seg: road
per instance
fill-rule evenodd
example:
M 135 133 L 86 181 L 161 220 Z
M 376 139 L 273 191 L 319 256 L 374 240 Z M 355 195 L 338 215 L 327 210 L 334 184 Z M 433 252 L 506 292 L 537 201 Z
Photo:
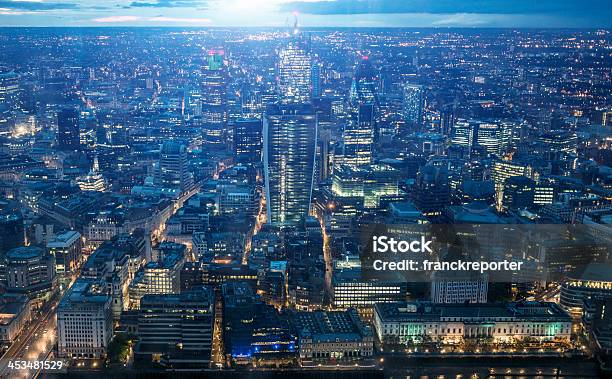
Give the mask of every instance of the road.
M 258 213 L 256 217 L 256 221 L 252 229 L 247 237 L 247 242 L 245 245 L 244 253 L 242 259 L 242 264 L 247 266 L 248 260 L 252 245 L 252 240 L 253 236 L 257 234 L 261 229 L 261 228 L 266 221 L 266 208 L 265 197 L 261 196 L 259 204 L 259 208 Z
M 80 269 L 77 269 L 71 276 L 69 284 L 64 290 L 56 292 L 43 306 L 38 312 L 32 314 L 32 320 L 24 328 L 17 339 L 0 359 L 0 378 L 28 378 L 37 377 L 40 372 L 33 370 L 32 372 L 25 370 L 17 372 L 7 367 L 10 360 L 28 360 L 32 361 L 49 359 L 57 339 L 57 308 L 63 296 L 74 283 L 80 274 Z
M 325 276 L 326 290 L 331 299 L 332 292 L 332 285 L 333 263 L 333 258 L 332 256 L 329 238 L 325 225 L 325 216 L 320 214 L 317 211 L 316 216 L 319 221 L 321 228 L 323 239 L 323 256 L 326 268 Z
M 7 363 L 11 360 L 28 360 L 32 361 L 45 359 L 52 350 L 56 340 L 57 317 L 56 316 L 57 307 L 61 298 L 60 294 L 56 294 L 53 298 L 48 301 L 43 307 L 40 312 L 35 314 L 32 320 L 24 329 L 16 341 L 10 347 L 0 360 L 2 363 L 0 366 L 0 378 L 32 378 L 36 373 L 28 370 L 16 371 L 9 368 Z
M 535 300 L 540 301 L 546 301 L 557 302 L 558 304 L 559 299 L 558 299 L 560 292 L 560 285 L 556 285 L 556 286 L 549 288 L 542 292 L 535 295 Z

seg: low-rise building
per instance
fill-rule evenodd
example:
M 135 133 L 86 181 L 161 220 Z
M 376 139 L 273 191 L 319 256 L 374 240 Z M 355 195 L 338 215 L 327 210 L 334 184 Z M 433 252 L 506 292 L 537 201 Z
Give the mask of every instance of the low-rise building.
M 407 295 L 407 284 L 399 281 L 394 282 L 365 280 L 362 276 L 360 256 L 347 254 L 334 262 L 334 267 L 332 277 L 332 299 L 334 307 L 344 309 L 353 307 L 360 308 L 370 308 L 370 311 L 375 303 L 384 302 L 392 302 L 405 300 Z
M 425 342 L 459 343 L 466 339 L 488 339 L 495 343 L 507 343 L 528 338 L 544 341 L 569 341 L 571 334 L 571 318 L 558 304 L 546 302 L 520 302 L 485 304 L 436 304 L 429 302 L 397 302 L 376 304 L 374 315 L 374 326 L 378 339 L 384 344 L 407 344 Z
M 113 327 L 112 323 L 111 300 L 105 285 L 101 280 L 80 278 L 76 281 L 63 298 L 58 307 L 57 313 L 58 335 L 58 353 L 59 357 L 78 358 L 101 358 L 106 356 L 108 346 L 112 337 Z
M 560 299 L 560 305 L 569 312 L 574 317 L 579 318 L 583 313 L 583 305 L 585 300 L 606 297 L 612 297 L 612 265 L 600 263 L 600 264 L 595 263 L 587 266 L 570 274 L 561 286 Z
M 183 256 L 179 253 L 170 253 L 160 257 L 159 261 L 148 263 L 138 271 L 129 286 L 130 309 L 139 309 L 141 298 L 146 295 L 161 294 L 178 294 L 180 291 L 180 271 L 183 261 Z
M 0 343 L 6 346 L 12 344 L 27 323 L 31 317 L 31 313 L 30 300 L 24 295 L 13 295 L 5 294 L 0 297 Z
M 370 328 L 363 323 L 355 309 L 329 312 L 324 311 L 304 312 L 297 312 L 292 318 L 292 323 L 298 335 L 299 341 L 299 356 L 302 361 L 320 361 L 329 363 L 342 362 L 371 358 L 373 353 L 373 334 Z
M 56 236 L 47 243 L 47 248 L 52 255 L 54 256 L 56 273 L 61 280 L 66 281 L 70 275 L 77 269 L 81 262 L 82 256 L 81 252 L 82 246 L 81 236 L 79 232 L 73 231 L 69 231 Z
M 32 299 L 48 297 L 56 288 L 55 266 L 53 256 L 41 248 L 33 246 L 19 247 L 11 250 L 5 254 L 4 258 L 3 266 L 5 270 L 6 291 L 9 293 L 26 295 Z
M 140 339 L 135 348 L 135 361 L 142 363 L 155 362 L 172 369 L 204 369 L 209 367 L 212 349 L 214 314 L 214 293 L 209 287 L 201 287 L 179 294 L 145 295 L 140 302 L 140 311 L 138 317 L 138 331 Z

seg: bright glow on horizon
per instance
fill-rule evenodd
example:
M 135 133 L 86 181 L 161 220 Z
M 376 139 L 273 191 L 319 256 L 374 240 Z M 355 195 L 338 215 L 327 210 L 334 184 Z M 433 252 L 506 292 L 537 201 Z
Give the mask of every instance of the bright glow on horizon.
M 290 27 L 299 11 L 300 23 L 304 28 L 313 27 L 573 27 L 606 28 L 611 26 L 611 8 L 596 6 L 597 2 L 584 4 L 575 0 L 563 0 L 565 7 L 563 11 L 551 5 L 513 5 L 510 1 L 505 7 L 498 1 L 491 0 L 484 9 L 481 2 L 466 0 L 455 5 L 451 1 L 439 5 L 433 0 L 418 3 L 387 0 L 364 0 L 351 2 L 347 0 L 199 0 L 175 1 L 93 0 L 9 0 L 0 2 L 0 26 L 94 26 L 102 24 L 140 26 L 155 26 L 167 24 L 178 26 L 205 25 L 235 27 Z

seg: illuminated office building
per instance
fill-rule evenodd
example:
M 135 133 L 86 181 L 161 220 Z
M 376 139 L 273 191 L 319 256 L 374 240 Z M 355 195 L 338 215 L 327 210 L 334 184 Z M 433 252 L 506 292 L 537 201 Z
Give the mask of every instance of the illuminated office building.
M 332 302 L 335 308 L 346 309 L 353 307 L 358 308 L 371 308 L 377 303 L 402 301 L 406 299 L 407 293 L 407 286 L 405 282 L 376 281 L 364 279 L 362 276 L 360 256 L 356 255 L 345 255 L 334 262 L 332 278 Z
M 439 271 L 434 273 L 431 283 L 430 296 L 433 303 L 455 304 L 476 303 L 487 303 L 488 287 L 488 276 L 471 272 L 465 273 L 458 271 L 449 271 L 447 272 Z
M 16 101 L 19 90 L 19 77 L 14 71 L 10 71 L 0 70 L 0 107 L 4 106 L 9 109 L 13 107 Z
M 158 184 L 163 187 L 168 188 L 178 188 L 182 190 L 188 189 L 192 183 L 192 177 L 188 170 L 188 158 L 185 144 L 175 141 L 166 141 L 162 146 L 160 154 Z
M 286 47 L 280 51 L 279 55 L 278 72 L 278 87 L 281 103 L 306 103 L 310 101 L 312 93 L 312 64 L 310 52 L 308 51 L 305 40 L 299 36 L 294 36 L 288 43 Z
M 413 125 L 420 126 L 423 121 L 424 99 L 424 90 L 423 86 L 419 85 L 406 84 L 403 89 L 403 115 L 406 122 Z
M 53 255 L 55 259 L 55 268 L 58 276 L 64 281 L 70 277 L 67 277 L 78 268 L 82 256 L 81 253 L 82 247 L 81 234 L 76 231 L 69 231 L 56 236 L 47 243 L 47 248 L 52 256 Z
M 179 276 L 183 259 L 183 255 L 176 253 L 165 254 L 159 261 L 148 263 L 138 271 L 129 286 L 129 292 L 130 308 L 139 310 L 142 297 L 146 295 L 169 294 L 176 294 L 180 292 L 180 281 Z
M 11 129 L 15 126 L 15 110 L 17 103 L 19 91 L 19 76 L 13 71 L 4 70 L 4 69 L 0 67 L 0 135 L 8 135 L 11 133 Z
M 94 163 L 91 171 L 87 175 L 78 177 L 76 178 L 76 182 L 79 187 L 82 191 L 92 191 L 103 192 L 107 190 L 107 183 L 105 179 L 99 171 L 99 167 L 97 155 L 94 159 Z
M 273 104 L 268 107 L 264 125 L 264 168 L 268 221 L 277 224 L 295 223 L 305 218 L 309 211 L 312 192 L 318 123 L 316 115 L 311 105 L 305 104 Z
M 524 176 L 534 180 L 537 182 L 539 178 L 539 173 L 536 171 L 528 164 L 520 162 L 508 161 L 497 161 L 493 163 L 491 171 L 491 176 L 495 185 L 496 198 L 496 202 L 498 210 L 503 209 L 504 188 L 506 180 L 512 177 L 519 176 Z
M 227 121 L 227 71 L 224 60 L 224 52 L 213 50 L 209 52 L 206 63 L 202 70 L 202 94 L 201 92 L 202 117 L 205 124 L 220 124 L 224 125 Z
M 57 309 L 58 356 L 70 358 L 105 358 L 113 333 L 113 326 L 111 308 L 111 298 L 108 294 L 106 283 L 102 280 L 79 278 L 63 297 Z
M 363 199 L 364 207 L 369 208 L 375 208 L 379 206 L 381 197 L 391 195 L 399 195 L 398 183 L 399 179 L 399 171 L 387 165 L 377 164 L 365 166 L 353 167 L 342 165 L 335 168 L 332 179 L 332 192 L 339 197 L 355 197 Z
M 451 135 L 451 144 L 462 147 L 470 150 L 477 145 L 483 148 L 487 153 L 501 156 L 505 152 L 512 142 L 512 132 L 514 124 L 507 122 L 486 122 L 471 120 L 457 120 L 452 128 Z
M 19 76 L 13 71 L 7 71 L 0 68 L 0 134 L 6 134 L 10 133 L 10 130 L 15 124 L 14 112 L 16 107 L 19 93 Z
M 261 162 L 262 142 L 262 120 L 258 119 L 243 119 L 241 120 L 237 120 L 234 125 L 234 145 L 236 160 L 242 163 L 256 163 Z
M 560 305 L 569 312 L 573 316 L 578 318 L 583 314 L 585 301 L 600 298 L 612 297 L 612 265 L 600 263 L 589 264 L 589 265 L 570 274 L 561 286 L 560 299 Z
M 556 190 L 556 186 L 553 180 L 546 178 L 541 178 L 539 182 L 536 185 L 534 191 L 534 205 L 544 205 L 553 204 L 555 196 Z
M 545 150 L 555 153 L 563 152 L 568 153 L 576 153 L 578 138 L 575 132 L 559 130 L 555 131 L 551 131 L 543 134 L 536 138 L 536 142 L 542 144 L 545 148 Z
M 343 160 L 344 164 L 352 166 L 366 165 L 371 163 L 372 157 L 372 149 L 375 133 L 376 91 L 375 87 L 376 79 L 376 75 L 367 57 L 364 57 L 358 66 L 352 84 L 350 94 L 350 116 L 345 126 L 343 138 Z

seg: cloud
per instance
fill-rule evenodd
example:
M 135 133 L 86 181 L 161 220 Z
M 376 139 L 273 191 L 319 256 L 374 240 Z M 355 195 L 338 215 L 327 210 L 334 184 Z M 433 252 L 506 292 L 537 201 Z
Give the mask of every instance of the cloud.
M 170 17 L 159 16 L 153 17 L 148 19 L 148 21 L 153 22 L 159 22 L 178 23 L 199 24 L 207 24 L 211 23 L 211 20 L 207 18 L 190 18 Z
M 11 15 L 9 16 L 18 15 L 31 14 L 36 12 L 28 11 L 20 11 L 12 9 L 4 8 L 0 8 L 0 15 Z
M 14 1 L 0 0 L 0 9 L 9 10 L 16 12 L 21 11 L 38 11 L 59 10 L 63 10 L 76 9 L 80 7 L 77 3 L 55 2 L 31 1 Z
M 91 20 L 96 23 L 102 23 L 117 24 L 122 23 L 145 22 L 148 24 L 165 23 L 190 24 L 207 24 L 211 23 L 211 20 L 207 18 L 198 18 L 168 17 L 164 16 L 148 17 L 124 15 L 122 16 L 112 16 L 97 18 Z
M 197 0 L 156 0 L 152 1 L 133 1 L 130 5 L 130 7 L 142 7 L 165 8 L 171 8 L 192 7 L 196 6 L 201 7 L 202 5 L 206 5 L 207 1 Z
M 462 13 L 458 14 L 453 14 L 438 20 L 432 22 L 432 26 L 455 26 L 459 25 L 464 26 L 479 26 L 486 25 L 489 23 L 480 16 L 481 15 Z
M 400 1 L 392 0 L 333 0 L 316 2 L 310 1 L 293 1 L 281 5 L 280 9 L 284 11 L 298 11 L 304 13 L 321 15 L 358 14 L 422 13 L 439 14 L 534 14 L 548 13 L 566 13 L 592 11 L 603 11 L 610 14 L 609 0 L 593 0 L 589 1 L 569 0 L 478 0 L 471 1 L 463 0 L 404 0 Z
M 110 17 L 106 17 L 96 18 L 91 21 L 98 23 L 124 23 L 138 21 L 142 19 L 142 17 L 136 16 L 108 16 Z

